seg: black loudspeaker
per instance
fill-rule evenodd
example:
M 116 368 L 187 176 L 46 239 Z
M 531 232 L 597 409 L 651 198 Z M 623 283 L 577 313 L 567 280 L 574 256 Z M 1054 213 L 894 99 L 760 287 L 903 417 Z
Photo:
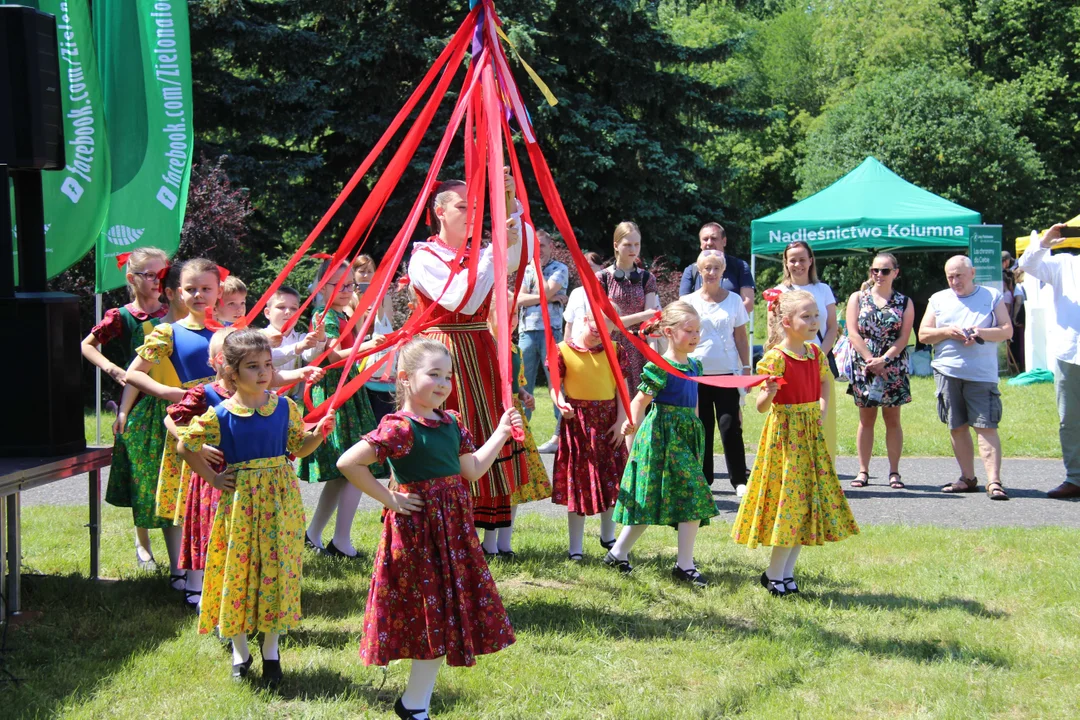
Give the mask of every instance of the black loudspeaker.
M 14 5 L 2 5 L 0 9 L 0 164 L 13 169 L 64 169 L 65 155 L 63 137 L 63 115 L 55 17 L 32 8 Z
M 17 348 L 11 345 L 0 364 L 8 380 L 5 384 L 5 431 L 0 434 L 0 456 L 51 456 L 76 452 L 86 448 L 81 386 L 80 322 L 77 297 L 62 293 L 18 293 L 16 298 L 0 298 L 0 323 L 9 338 L 18 338 Z

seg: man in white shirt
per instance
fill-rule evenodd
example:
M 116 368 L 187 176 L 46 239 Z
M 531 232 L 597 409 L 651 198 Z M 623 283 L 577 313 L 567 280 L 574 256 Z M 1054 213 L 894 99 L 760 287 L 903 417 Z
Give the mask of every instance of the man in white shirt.
M 948 493 L 977 492 L 978 484 L 974 469 L 974 449 L 969 428 L 974 428 L 979 440 L 980 452 L 987 475 L 987 494 L 993 500 L 1008 500 L 1000 480 L 1001 448 L 997 427 L 1003 414 L 998 383 L 997 344 L 1012 338 L 1012 324 L 1000 293 L 991 288 L 974 285 L 975 272 L 970 258 L 955 255 L 946 262 L 945 271 L 950 288 L 932 295 L 918 333 L 919 341 L 935 346 L 933 363 L 939 418 L 949 427 L 954 455 L 961 469 L 961 478 L 942 489 Z
M 1056 327 L 1047 331 L 1053 339 L 1053 350 L 1058 363 L 1056 390 L 1059 415 L 1059 436 L 1066 473 L 1065 481 L 1046 495 L 1053 499 L 1071 499 L 1080 497 L 1080 257 L 1065 255 L 1050 256 L 1049 250 L 1063 242 L 1062 231 L 1066 224 L 1056 224 L 1048 230 L 1038 242 L 1032 241 L 1018 261 L 1018 268 L 1053 287 Z

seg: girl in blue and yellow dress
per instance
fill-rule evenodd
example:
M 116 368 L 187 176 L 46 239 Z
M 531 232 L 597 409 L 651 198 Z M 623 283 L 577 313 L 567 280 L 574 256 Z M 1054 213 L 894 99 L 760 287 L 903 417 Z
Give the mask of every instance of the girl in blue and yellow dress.
M 348 480 L 387 508 L 365 611 L 360 654 L 364 665 L 385 665 L 396 659 L 412 659 L 408 686 L 393 708 L 399 718 L 426 718 L 438 671 L 444 661 L 456 666 L 473 666 L 478 655 L 497 652 L 515 642 L 513 631 L 478 540 L 473 519 L 473 504 L 467 484 L 487 473 L 515 428 L 522 428 L 520 413 L 507 409 L 488 440 L 477 450 L 458 412 L 440 410 L 452 390 L 453 361 L 447 348 L 435 339 L 413 339 L 399 351 L 397 399 L 401 410 L 384 417 L 378 429 L 344 454 L 337 465 Z M 378 460 L 388 460 L 398 484 L 394 491 L 378 482 L 367 467 Z
M 760 583 L 775 596 L 791 595 L 800 591 L 792 573 L 802 546 L 842 540 L 860 531 L 843 493 L 822 430 L 822 418 L 830 401 L 831 374 L 826 357 L 812 341 L 820 323 L 816 299 L 807 291 L 790 291 L 768 297 L 769 336 L 767 352 L 757 366 L 757 374 L 769 376 L 756 401 L 758 412 L 769 412 L 760 439 L 754 467 L 731 532 L 734 541 L 752 548 L 760 544 L 773 547 L 769 568 L 761 575 Z
M 227 336 L 224 343 L 224 379 L 235 391 L 231 398 L 197 418 L 183 431 L 176 450 L 192 469 L 222 492 L 213 525 L 206 563 L 206 579 L 199 621 L 199 633 L 210 633 L 215 627 L 233 643 L 233 678 L 245 678 L 252 663 L 247 641 L 250 634 L 262 631 L 263 679 L 275 683 L 282 678 L 278 646 L 280 634 L 293 629 L 301 618 L 300 594 L 305 518 L 299 486 L 289 455 L 301 458 L 311 454 L 333 428 L 334 415 L 331 411 L 308 433 L 300 411 L 292 401 L 270 392 L 275 373 L 268 339 L 258 330 L 241 330 Z M 200 452 L 205 445 L 219 447 L 227 469 L 215 473 Z
M 168 405 L 182 400 L 187 389 L 212 381 L 216 373 L 209 363 L 209 343 L 214 331 L 205 327 L 207 311 L 216 304 L 220 282 L 220 270 L 215 263 L 202 258 L 186 261 L 180 273 L 179 300 L 187 310 L 187 316 L 177 322 L 159 324 L 138 349 L 138 357 L 132 363 L 127 374 L 128 383 L 156 400 L 161 409 L 157 421 L 163 435 L 165 411 Z M 177 503 L 181 489 L 181 478 L 186 477 L 174 443 L 163 442 L 151 447 L 131 448 L 133 463 L 140 467 L 136 482 L 140 489 L 140 513 L 166 523 L 164 529 L 171 564 L 170 583 L 175 590 L 198 590 L 186 582 L 186 573 L 180 572 L 179 561 L 182 516 L 183 508 L 177 514 Z
M 603 562 L 626 574 L 633 570 L 628 561 L 629 550 L 649 525 L 669 525 L 678 528 L 678 553 L 672 576 L 678 581 L 704 588 L 708 583 L 695 566 L 693 551 L 698 529 L 717 513 L 710 486 L 702 471 L 702 453 L 712 449 L 704 447 L 704 428 L 697 416 L 697 384 L 691 380 L 670 375 L 653 363 L 645 363 L 638 392 L 631 404 L 631 417 L 624 423 L 624 435 L 635 433 L 628 460 L 621 482 L 613 519 L 626 526 Z M 700 339 L 700 319 L 695 309 L 685 301 L 676 301 L 663 308 L 658 327 L 668 342 L 665 360 L 689 377 L 701 376 L 703 368 L 697 359 L 689 357 Z

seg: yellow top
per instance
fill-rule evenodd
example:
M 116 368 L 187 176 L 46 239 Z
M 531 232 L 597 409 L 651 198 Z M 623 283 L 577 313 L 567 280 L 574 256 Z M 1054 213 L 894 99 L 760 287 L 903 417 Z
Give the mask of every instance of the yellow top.
M 569 346 L 565 341 L 558 345 L 565 371 L 563 377 L 563 390 L 565 398 L 581 400 L 610 400 L 616 397 L 616 380 L 606 356 L 602 350 L 594 352 L 578 350 Z

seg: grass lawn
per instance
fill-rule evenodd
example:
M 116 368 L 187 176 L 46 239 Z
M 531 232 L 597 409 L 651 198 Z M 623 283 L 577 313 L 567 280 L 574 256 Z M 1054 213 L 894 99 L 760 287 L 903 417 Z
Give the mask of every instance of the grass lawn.
M 1080 619 L 1074 603 L 1080 556 L 1054 550 L 1077 546 L 1078 531 L 1055 528 L 972 531 L 872 526 L 848 542 L 804 551 L 797 573 L 806 593 L 795 599 L 772 599 L 756 582 L 768 552 L 734 546 L 721 522 L 702 531 L 695 557 L 714 585 L 701 593 L 673 583 L 668 574 L 675 556 L 675 533 L 658 527 L 647 532 L 635 550 L 636 573 L 627 579 L 600 565 L 596 522 L 590 520 L 586 562 L 579 566 L 565 562 L 565 524 L 531 514 L 522 517 L 516 538 L 522 562 L 493 568 L 519 640 L 512 648 L 479 660 L 478 667 L 444 669 L 435 690 L 433 712 L 439 720 L 487 718 L 964 718 L 1075 718 L 1080 696 L 1074 669 L 1080 665 Z M 305 566 L 302 627 L 283 642 L 284 685 L 275 693 L 258 687 L 259 659 L 254 664 L 250 685 L 230 681 L 230 657 L 215 638 L 197 635 L 195 618 L 181 609 L 179 595 L 167 589 L 165 575 L 134 576 L 129 513 L 108 507 L 104 511 L 103 569 L 118 580 L 88 584 L 83 509 L 29 506 L 24 512 L 26 570 L 47 575 L 26 577 L 24 605 L 41 616 L 8 631 L 5 668 L 25 681 L 0 687 L 3 717 L 128 718 L 387 718 L 407 679 L 408 663 L 393 663 L 386 671 L 361 665 L 357 650 L 378 525 L 372 513 L 358 517 L 353 536 L 365 559 L 350 563 L 311 557 Z M 159 535 L 154 534 L 157 557 L 166 557 Z
M 1003 419 L 999 429 L 1005 457 L 1061 458 L 1061 449 L 1057 434 L 1058 420 L 1054 388 L 1050 383 L 1016 388 L 1002 381 Z M 942 456 L 951 457 L 952 452 L 947 429 L 938 419 L 933 378 L 911 377 L 911 388 L 913 401 L 901 410 L 905 435 L 904 454 L 910 457 Z M 847 384 L 838 382 L 834 387 L 838 395 L 838 451 L 843 457 L 856 455 L 855 439 L 858 422 L 858 411 L 851 397 L 846 394 Z M 554 424 L 551 405 L 546 388 L 537 388 L 537 409 L 531 423 L 536 440 L 541 443 L 551 435 Z M 755 410 L 751 394 L 744 412 L 744 436 L 748 454 L 755 454 L 765 416 Z M 874 456 L 885 456 L 884 424 L 879 417 L 875 439 Z M 723 453 L 718 434 L 714 446 L 715 453 Z

